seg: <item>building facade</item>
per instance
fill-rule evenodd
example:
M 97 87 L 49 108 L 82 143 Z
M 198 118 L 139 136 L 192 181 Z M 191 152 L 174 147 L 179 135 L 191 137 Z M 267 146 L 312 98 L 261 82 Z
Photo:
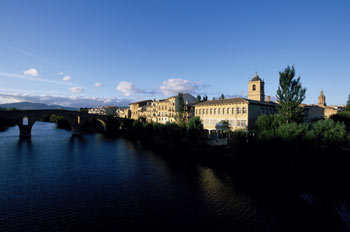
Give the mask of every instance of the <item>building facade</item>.
M 156 117 L 157 117 L 156 121 L 159 123 L 165 124 L 169 122 L 169 123 L 176 122 L 176 117 L 178 116 L 179 108 L 179 101 L 178 96 L 173 96 L 166 99 L 157 101 L 157 112 Z M 183 95 L 185 111 L 185 115 L 187 119 L 193 116 L 193 107 L 196 101 L 196 98 L 191 95 L 187 93 L 184 93 Z
M 327 106 L 326 102 L 326 98 L 323 91 L 322 89 L 318 98 L 318 103 L 317 105 L 311 104 L 304 104 L 300 105 L 304 108 L 305 121 L 308 122 L 312 122 L 312 121 L 325 118 L 326 119 L 330 118 L 333 115 L 338 113 L 339 112 L 344 110 L 346 108 L 343 106 L 335 106 L 333 105 Z
M 252 129 L 255 121 L 260 114 L 271 114 L 275 113 L 277 104 L 275 102 L 271 102 L 269 96 L 265 102 L 264 81 L 256 74 L 251 81 L 248 82 L 248 99 L 242 98 L 236 98 L 206 101 L 195 105 L 195 116 L 199 116 L 202 121 L 204 129 L 211 131 L 214 130 L 221 130 L 224 121 L 228 121 L 231 130 L 244 129 Z
M 142 119 L 148 122 L 154 122 L 163 124 L 176 122 L 177 117 L 179 112 L 179 100 L 178 96 L 173 96 L 166 99 L 159 100 L 153 99 L 155 100 L 149 100 L 132 103 L 130 104 L 131 118 L 136 120 L 138 119 Z M 193 110 L 196 98 L 191 95 L 185 92 L 183 95 L 185 111 L 186 113 L 186 117 L 189 118 L 193 116 Z
M 137 120 L 139 119 L 146 120 L 147 116 L 147 107 L 151 105 L 152 101 L 153 100 L 145 100 L 136 102 L 130 104 L 131 118 L 132 119 Z
M 97 107 L 88 109 L 88 113 L 90 114 L 107 115 L 116 115 L 116 110 L 119 109 L 115 106 L 101 106 Z
M 124 118 L 131 118 L 131 111 L 129 107 L 121 107 L 117 109 L 116 112 L 117 117 Z

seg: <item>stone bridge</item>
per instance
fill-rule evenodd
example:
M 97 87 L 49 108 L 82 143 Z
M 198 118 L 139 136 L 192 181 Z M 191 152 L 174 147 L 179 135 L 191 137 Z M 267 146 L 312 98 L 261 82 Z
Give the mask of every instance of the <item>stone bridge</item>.
M 55 115 L 64 117 L 65 120 L 68 121 L 71 126 L 72 130 L 72 135 L 80 135 L 81 131 L 81 128 L 84 123 L 90 119 L 95 119 L 99 121 L 103 126 L 106 132 L 106 124 L 108 119 L 112 117 L 112 116 L 101 115 L 91 114 L 76 111 L 58 110 L 20 110 L 16 111 L 0 111 L 0 117 L 6 118 L 11 120 L 16 123 L 20 130 L 20 137 L 31 137 L 31 130 L 36 121 L 39 121 L 45 116 Z

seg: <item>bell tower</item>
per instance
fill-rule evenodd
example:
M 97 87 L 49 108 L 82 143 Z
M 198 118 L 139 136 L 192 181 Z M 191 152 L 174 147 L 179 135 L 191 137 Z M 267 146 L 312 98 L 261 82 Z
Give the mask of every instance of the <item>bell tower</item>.
M 264 81 L 259 77 L 257 73 L 256 73 L 252 80 L 248 82 L 248 99 L 250 100 L 263 101 L 265 100 L 264 87 Z
M 323 94 L 323 90 L 321 90 L 320 96 L 318 98 L 318 105 L 321 106 L 326 106 L 326 102 L 324 92 Z

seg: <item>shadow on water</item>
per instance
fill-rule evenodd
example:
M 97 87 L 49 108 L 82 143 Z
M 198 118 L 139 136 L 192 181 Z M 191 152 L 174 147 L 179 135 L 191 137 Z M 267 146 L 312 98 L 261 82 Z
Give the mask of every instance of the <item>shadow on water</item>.
M 16 148 L 17 146 L 17 153 L 24 154 L 32 154 L 33 150 L 33 146 L 32 141 L 30 137 L 28 138 L 20 138 L 19 136 L 18 141 Z
M 80 135 L 72 135 L 70 138 L 70 144 L 73 144 L 78 142 L 79 143 L 85 143 L 86 140 L 85 140 L 84 136 Z

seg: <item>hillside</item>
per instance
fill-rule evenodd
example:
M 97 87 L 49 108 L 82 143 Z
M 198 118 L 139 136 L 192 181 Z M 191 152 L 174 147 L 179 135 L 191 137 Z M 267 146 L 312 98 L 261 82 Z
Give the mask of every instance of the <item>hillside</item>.
M 6 109 L 11 108 L 15 108 L 21 110 L 34 110 L 51 109 L 62 109 L 76 111 L 80 110 L 77 108 L 63 106 L 57 105 L 49 105 L 41 103 L 22 102 L 17 103 L 1 104 L 0 103 L 0 108 L 4 108 Z

